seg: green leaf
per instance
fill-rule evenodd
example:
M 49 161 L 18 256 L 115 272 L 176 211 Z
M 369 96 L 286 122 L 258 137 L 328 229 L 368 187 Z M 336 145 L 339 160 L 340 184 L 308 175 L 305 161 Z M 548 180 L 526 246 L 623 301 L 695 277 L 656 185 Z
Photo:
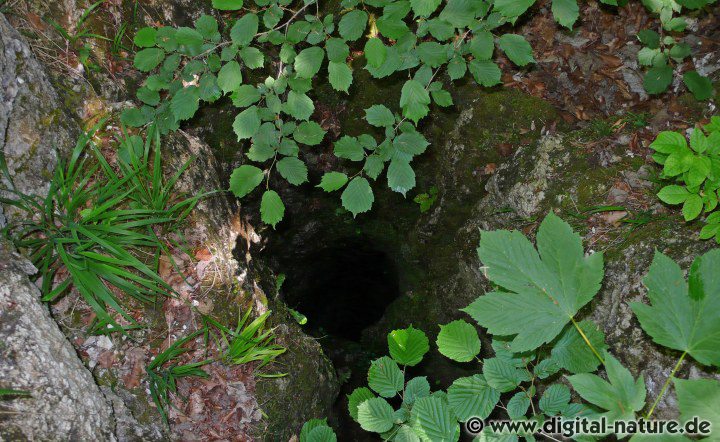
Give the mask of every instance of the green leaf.
M 367 431 L 381 433 L 388 431 L 394 426 L 394 413 L 393 409 L 384 398 L 372 398 L 364 401 L 358 407 L 358 421 L 363 429 Z
M 394 360 L 389 357 L 385 356 L 373 361 L 372 362 L 368 372 L 368 383 L 369 387 L 383 397 L 390 398 L 394 396 L 403 389 L 404 383 L 404 379 L 403 374 Z
M 499 84 L 501 81 L 501 71 L 497 64 L 492 61 L 486 60 L 480 60 L 474 59 L 468 64 L 468 68 L 476 82 L 482 86 L 489 87 Z
M 504 359 L 497 357 L 485 359 L 483 363 L 483 372 L 489 385 L 502 393 L 511 391 L 516 389 L 522 382 L 529 381 L 529 376 L 527 372 L 524 368 L 517 368 Z
M 630 420 L 635 418 L 635 412 L 641 410 L 645 404 L 646 390 L 642 374 L 638 379 L 634 381 L 630 372 L 616 359 L 610 354 L 605 352 L 604 358 L 608 381 L 604 380 L 598 376 L 591 374 L 578 374 L 567 377 L 575 390 L 584 400 L 607 411 L 606 416 L 610 422 L 621 419 Z
M 558 23 L 566 28 L 571 29 L 579 16 L 579 8 L 577 0 L 552 0 L 552 10 L 553 16 Z
M 137 90 L 137 96 L 139 100 L 148 105 L 153 106 L 157 105 L 160 101 L 160 96 L 158 92 L 151 90 L 147 87 L 142 87 Z
M 440 4 L 442 0 L 410 0 L 410 5 L 416 16 L 427 17 L 431 15 L 437 8 Z
M 307 167 L 303 161 L 295 157 L 285 157 L 277 162 L 276 167 L 281 176 L 286 179 L 289 183 L 297 186 L 308 181 L 308 171 Z
M 287 96 L 287 101 L 283 107 L 283 111 L 298 120 L 308 120 L 314 111 L 315 109 L 313 101 L 305 94 L 300 93 L 290 90 Z
M 365 56 L 369 65 L 378 68 L 384 63 L 387 56 L 387 49 L 382 40 L 376 37 L 374 37 L 367 40 L 364 49 Z
M 403 115 L 417 124 L 418 121 L 427 115 L 429 111 L 430 97 L 428 92 L 421 83 L 415 80 L 409 80 L 404 83 L 401 93 L 400 106 L 403 111 Z
M 241 198 L 247 195 L 261 183 L 264 177 L 264 174 L 262 170 L 254 166 L 248 165 L 242 165 L 234 170 L 230 178 L 230 189 L 236 197 Z
M 646 91 L 650 94 L 659 94 L 665 92 L 672 81 L 673 75 L 673 69 L 669 66 L 664 65 L 652 67 L 646 73 L 643 80 L 643 85 Z
M 315 186 L 321 188 L 326 192 L 330 192 L 338 190 L 344 186 L 348 181 L 348 177 L 346 174 L 338 172 L 329 172 L 324 174 L 319 185 Z
M 325 47 L 329 61 L 336 62 L 345 62 L 349 55 L 349 48 L 346 42 L 339 38 L 329 38 L 325 43 Z
M 545 379 L 549 377 L 558 372 L 561 368 L 555 360 L 551 358 L 547 358 L 549 359 L 544 359 L 538 363 L 533 367 L 533 375 L 540 379 Z M 591 355 L 595 360 L 599 362 L 595 356 Z
M 310 432 L 305 440 L 300 439 L 300 442 L 337 442 L 337 437 L 333 430 L 328 426 L 320 426 L 315 428 Z
M 351 417 L 356 421 L 358 420 L 358 406 L 367 400 L 377 397 L 372 393 L 372 391 L 365 387 L 361 387 L 356 389 L 348 396 L 348 410 Z
M 199 17 L 195 22 L 195 26 L 198 32 L 206 39 L 211 40 L 218 32 L 218 23 L 216 19 L 210 15 L 204 14 Z
M 477 375 L 456 379 L 448 389 L 447 393 L 449 406 L 459 421 L 464 422 L 473 417 L 477 417 L 481 419 L 487 418 L 499 401 L 500 397 L 500 392 L 491 387 L 482 375 L 476 374 Z
M 260 100 L 261 96 L 260 92 L 258 91 L 257 87 L 249 85 L 242 85 L 234 91 L 231 96 L 233 101 L 233 105 L 240 108 L 249 106 L 255 103 Z
M 495 2 L 494 11 L 500 13 L 505 17 L 511 19 L 518 17 L 526 12 L 535 2 L 535 0 L 496 0 Z
M 320 125 L 313 121 L 305 121 L 298 125 L 293 134 L 295 141 L 308 145 L 316 145 L 321 143 L 326 133 L 327 132 L 322 129 Z
M 696 379 L 690 380 L 674 379 L 674 384 L 678 402 L 678 408 L 680 412 L 680 420 L 686 422 L 691 420 L 697 415 L 700 419 L 709 421 L 712 425 L 712 433 L 705 441 L 717 440 L 720 423 L 720 382 L 714 379 Z
M 539 401 L 539 407 L 543 412 L 549 416 L 553 416 L 559 414 L 567 405 L 570 401 L 571 397 L 570 391 L 567 386 L 560 384 L 554 384 L 547 388 Z
M 635 302 L 630 305 L 645 332 L 649 334 L 656 343 L 672 349 L 689 353 L 693 358 L 702 364 L 720 366 L 720 288 L 720 280 L 717 270 L 720 265 L 720 249 L 715 249 L 695 259 L 690 269 L 689 276 L 690 286 L 686 283 L 680 267 L 668 257 L 656 251 L 649 273 L 643 281 L 648 290 L 647 295 L 652 305 Z
M 650 49 L 658 49 L 660 46 L 660 35 L 656 31 L 649 29 L 645 29 L 638 32 L 637 37 L 640 42 L 644 45 Z
M 415 329 L 411 326 L 407 328 L 395 330 L 389 333 L 387 338 L 390 355 L 396 362 L 402 365 L 413 366 L 418 364 L 429 350 L 429 342 L 427 337 L 423 331 Z
M 384 105 L 374 105 L 369 108 L 365 109 L 365 118 L 368 122 L 370 124 L 377 127 L 391 127 L 395 124 L 395 119 L 392 112 Z
M 408 161 L 401 159 L 395 159 L 390 162 L 387 173 L 388 185 L 393 191 L 400 193 L 405 197 L 407 192 L 408 191 L 415 187 L 416 182 L 415 173 Z
M 412 409 L 412 419 L 414 426 L 422 432 L 422 436 L 427 440 L 449 442 L 458 440 L 460 431 L 459 425 L 452 415 L 447 403 L 438 397 L 432 396 L 418 399 Z
M 510 419 L 517 420 L 523 418 L 526 414 L 530 406 L 530 399 L 527 393 L 521 391 L 512 396 L 508 402 L 506 406 L 507 412 Z
M 238 10 L 242 8 L 243 4 L 243 0 L 212 0 L 212 4 L 213 8 L 220 10 Z
M 324 49 L 320 47 L 311 47 L 302 50 L 295 58 L 294 67 L 299 78 L 307 78 L 309 79 L 315 76 L 319 70 L 324 59 L 325 53 Z
M 416 377 L 407 382 L 405 388 L 403 396 L 403 404 L 411 407 L 417 399 L 430 396 L 430 386 L 426 377 Z
M 419 438 L 416 434 L 412 428 L 406 425 L 401 425 L 396 432 L 394 437 L 393 442 L 421 442 Z
M 553 345 L 551 352 L 552 360 L 560 366 L 572 373 L 581 373 L 592 372 L 596 370 L 600 363 L 599 359 L 592 351 L 578 331 L 572 324 L 568 324 Z M 596 324 L 589 320 L 583 320 L 577 324 L 593 346 L 597 351 L 602 353 L 607 347 L 604 334 Z
M 364 177 L 356 177 L 351 181 L 342 194 L 341 199 L 343 207 L 352 213 L 354 217 L 361 213 L 366 212 L 370 210 L 374 201 L 374 196 L 369 183 Z
M 510 346 L 514 352 L 529 351 L 553 340 L 570 321 L 580 308 L 587 304 L 599 290 L 603 276 L 603 257 L 600 252 L 585 257 L 580 236 L 574 232 L 570 226 L 551 212 L 540 225 L 537 236 L 538 253 L 522 233 L 515 231 L 491 231 L 482 233 L 478 253 L 490 280 L 507 291 L 494 291 L 480 297 L 464 310 L 493 335 L 516 335 Z
M 366 28 L 368 20 L 368 14 L 364 11 L 355 9 L 349 12 L 342 17 L 339 23 L 338 28 L 339 33 L 345 40 L 352 41 L 359 39 L 362 35 Z
M 143 48 L 147 48 L 155 46 L 155 42 L 157 31 L 154 27 L 144 27 L 137 31 L 133 40 L 134 44 L 139 47 Z
M 696 194 L 690 194 L 685 201 L 683 205 L 682 211 L 685 221 L 690 221 L 698 217 L 701 213 L 703 209 L 703 202 L 702 197 Z
M 233 126 L 234 131 L 238 138 L 238 140 L 247 139 L 253 137 L 260 127 L 261 122 L 257 107 L 255 105 L 244 110 L 237 115 L 234 121 Z
M 530 44 L 526 40 L 523 36 L 515 34 L 505 34 L 499 38 L 498 45 L 505 53 L 511 61 L 517 65 L 522 66 L 535 62 Z
M 467 71 L 467 65 L 463 57 L 455 56 L 448 64 L 448 74 L 451 80 L 456 80 L 464 77 Z
M 242 84 L 242 78 L 241 67 L 237 61 L 230 61 L 223 66 L 218 73 L 218 85 L 224 93 L 230 93 L 237 89 Z
M 195 86 L 188 86 L 176 92 L 171 101 L 170 107 L 173 114 L 178 121 L 189 119 L 193 117 L 199 107 L 199 88 Z
M 258 15 L 251 13 L 246 13 L 231 27 L 230 36 L 233 43 L 241 47 L 247 46 L 251 43 L 258 31 L 259 23 Z
M 713 85 L 709 78 L 702 76 L 695 71 L 688 71 L 683 76 L 683 81 L 687 87 L 693 94 L 696 100 L 702 101 L 711 98 L 713 94 Z
M 264 56 L 262 52 L 258 49 L 254 47 L 245 47 L 239 51 L 240 56 L 246 66 L 251 69 L 256 69 L 264 67 Z
M 488 31 L 480 31 L 473 33 L 473 37 L 469 43 L 469 49 L 474 58 L 480 60 L 491 60 L 495 47 L 493 34 Z
M 270 225 L 274 228 L 284 217 L 285 207 L 279 195 L 274 190 L 266 190 L 262 197 L 260 209 L 262 221 Z
M 436 342 L 439 352 L 445 356 L 455 361 L 462 362 L 468 362 L 474 359 L 480 351 L 481 345 L 476 328 L 462 320 L 457 320 L 445 325 L 440 325 L 440 330 Z
M 438 105 L 444 107 L 452 106 L 453 102 L 452 97 L 448 91 L 442 90 L 432 91 L 431 94 L 433 101 Z
M 417 55 L 424 64 L 434 68 L 438 67 L 448 61 L 448 52 L 446 46 L 440 44 L 436 42 L 423 42 L 417 46 Z
M 137 52 L 134 59 L 134 67 L 142 72 L 149 72 L 156 68 L 164 59 L 166 54 L 164 50 L 159 48 L 148 48 Z
M 345 92 L 347 93 L 353 81 L 352 70 L 345 62 L 330 62 L 328 65 L 328 78 L 331 85 L 335 90 Z
M 687 151 L 688 144 L 685 136 L 679 133 L 670 131 L 664 131 L 659 133 L 655 140 L 650 145 L 650 147 L 658 152 L 669 154 Z
M 469 0 L 448 0 L 445 6 L 438 16 L 439 18 L 448 22 L 457 28 L 461 28 L 470 27 L 475 21 L 474 19 L 476 15 L 481 9 L 483 7 L 482 2 L 478 2 Z

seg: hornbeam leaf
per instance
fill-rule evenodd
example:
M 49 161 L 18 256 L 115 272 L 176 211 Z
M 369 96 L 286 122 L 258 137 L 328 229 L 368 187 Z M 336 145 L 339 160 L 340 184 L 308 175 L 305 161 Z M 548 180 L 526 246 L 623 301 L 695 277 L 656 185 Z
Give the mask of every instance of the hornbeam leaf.
M 522 352 L 532 350 L 556 338 L 578 311 L 592 299 L 599 290 L 603 276 L 603 257 L 600 252 L 585 257 L 580 236 L 572 231 L 570 226 L 551 212 L 541 224 L 537 236 L 537 251 L 523 234 L 517 231 L 491 231 L 482 233 L 478 254 L 486 269 L 487 278 L 505 290 L 494 291 L 480 297 L 464 310 L 493 335 L 515 335 L 510 347 L 513 352 Z

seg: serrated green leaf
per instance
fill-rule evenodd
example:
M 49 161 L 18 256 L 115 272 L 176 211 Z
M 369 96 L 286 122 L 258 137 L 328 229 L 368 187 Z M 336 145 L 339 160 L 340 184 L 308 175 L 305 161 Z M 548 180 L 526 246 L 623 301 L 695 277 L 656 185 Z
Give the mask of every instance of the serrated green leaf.
M 683 81 L 687 87 L 693 94 L 696 100 L 702 101 L 711 98 L 713 94 L 713 85 L 709 78 L 702 76 L 695 71 L 688 71 L 683 76 Z
M 358 420 L 358 406 L 365 401 L 376 397 L 372 392 L 372 391 L 365 387 L 356 388 L 348 397 L 348 410 L 351 417 L 356 421 Z
M 570 226 L 551 212 L 540 225 L 537 236 L 537 251 L 522 233 L 515 231 L 491 231 L 482 233 L 478 253 L 490 280 L 507 291 L 494 291 L 480 297 L 464 310 L 493 335 L 515 335 L 511 345 L 513 351 L 520 352 L 531 350 L 556 338 L 581 307 L 587 304 L 599 290 L 604 273 L 602 253 L 596 253 L 585 257 L 580 236 L 574 232 Z
M 467 65 L 464 59 L 459 56 L 455 56 L 448 64 L 448 75 L 452 80 L 456 80 L 464 77 L 467 71 Z
M 230 93 L 236 90 L 242 84 L 242 77 L 241 68 L 238 62 L 234 61 L 230 61 L 223 66 L 218 73 L 218 85 L 224 93 Z
M 133 41 L 136 46 L 143 48 L 147 48 L 155 46 L 156 40 L 157 30 L 152 27 L 145 27 L 138 30 L 134 37 Z
M 322 189 L 326 192 L 330 192 L 338 190 L 344 186 L 348 181 L 348 177 L 346 174 L 338 172 L 329 172 L 324 174 L 322 178 L 320 183 L 316 186 Z
M 501 81 L 501 77 L 502 73 L 499 67 L 493 61 L 485 60 L 479 60 L 475 59 L 468 64 L 468 68 L 476 82 L 482 86 L 489 87 L 499 84 Z
M 440 325 L 440 330 L 436 342 L 439 352 L 450 359 L 460 362 L 468 362 L 474 359 L 480 351 L 481 345 L 476 328 L 462 320 L 457 320 L 445 325 Z
M 256 69 L 264 67 L 264 56 L 262 52 L 257 48 L 253 47 L 245 47 L 238 52 L 240 56 L 246 66 L 251 69 Z
M 552 0 L 552 11 L 554 19 L 561 25 L 571 30 L 579 16 L 579 8 L 577 0 Z
M 325 47 L 329 61 L 338 62 L 345 62 L 349 55 L 349 48 L 346 42 L 339 38 L 329 38 L 325 43 Z
M 406 425 L 401 425 L 395 434 L 394 439 L 393 437 L 393 442 L 420 442 L 420 440 L 412 428 Z
M 448 403 L 452 411 L 459 421 L 464 422 L 473 417 L 484 419 L 488 417 L 499 401 L 500 397 L 500 392 L 491 387 L 482 375 L 477 375 L 456 379 L 448 389 L 447 393 Z
M 368 181 L 362 177 L 355 177 L 348 185 L 342 194 L 341 199 L 343 207 L 352 213 L 354 217 L 361 213 L 366 212 L 370 210 L 374 201 L 374 195 Z
M 608 382 L 596 375 L 590 374 L 578 374 L 567 377 L 577 393 L 588 402 L 607 411 L 606 415 L 610 423 L 619 419 L 630 420 L 635 418 L 635 412 L 641 410 L 645 404 L 646 389 L 642 375 L 635 381 L 630 372 L 616 359 L 610 354 L 605 351 L 604 358 Z
M 368 384 L 371 389 L 383 397 L 390 398 L 394 396 L 403 389 L 404 381 L 403 374 L 394 360 L 389 357 L 385 356 L 373 361 L 368 372 Z
M 553 416 L 559 414 L 567 405 L 570 401 L 571 397 L 570 391 L 567 386 L 560 384 L 553 384 L 544 391 L 542 396 L 539 401 L 539 407 L 543 412 L 549 416 Z
M 251 43 L 258 31 L 259 23 L 259 19 L 257 15 L 252 13 L 246 13 L 235 23 L 231 29 L 230 34 L 231 39 L 234 44 L 241 47 L 247 46 Z
M 353 81 L 352 70 L 345 62 L 330 62 L 328 65 L 328 79 L 333 89 L 347 93 Z
M 517 368 L 504 359 L 493 357 L 495 358 L 485 359 L 483 363 L 483 372 L 489 385 L 500 392 L 508 392 L 517 388 L 521 383 L 529 380 L 529 376 L 527 372 L 524 368 Z
M 293 134 L 294 139 L 299 143 L 310 145 L 316 145 L 321 143 L 327 131 L 322 129 L 320 125 L 313 121 L 304 121 L 298 125 Z
M 388 431 L 394 426 L 394 416 L 393 409 L 384 398 L 372 398 L 364 401 L 358 407 L 358 421 L 363 429 L 367 431 L 381 433 Z
M 199 88 L 195 86 L 188 86 L 176 92 L 172 98 L 170 104 L 171 110 L 176 120 L 180 121 L 192 118 L 195 114 L 199 107 Z
M 260 209 L 262 222 L 272 226 L 273 228 L 284 218 L 285 207 L 279 195 L 274 190 L 266 190 L 262 197 Z
M 421 83 L 415 80 L 409 80 L 404 83 L 401 93 L 400 106 L 403 111 L 403 115 L 417 124 L 418 121 L 427 115 L 429 111 L 430 97 L 428 92 Z
M 637 37 L 640 42 L 644 45 L 650 49 L 658 49 L 660 46 L 660 35 L 656 31 L 649 29 L 645 29 L 638 32 Z
M 665 92 L 672 81 L 673 75 L 673 69 L 669 66 L 664 65 L 653 67 L 647 71 L 643 79 L 643 85 L 646 91 L 650 94 L 659 94 Z
M 374 105 L 369 108 L 365 109 L 365 118 L 368 122 L 370 124 L 377 127 L 391 127 L 395 124 L 395 119 L 392 112 L 384 105 Z
M 694 379 L 690 380 L 674 379 L 674 384 L 678 402 L 678 406 L 681 421 L 687 422 L 697 416 L 704 420 L 708 421 L 712 424 L 711 433 L 708 437 L 702 440 L 709 441 L 717 441 L 720 425 L 720 382 L 714 379 Z
M 503 34 L 498 41 L 498 45 L 505 53 L 512 62 L 519 66 L 526 66 L 527 64 L 535 62 L 530 44 L 527 41 L 522 35 L 512 34 Z
M 390 356 L 398 363 L 402 365 L 413 366 L 418 364 L 429 350 L 429 342 L 427 337 L 423 331 L 411 327 L 403 329 L 394 330 L 388 334 L 387 338 Z
M 233 126 L 234 131 L 238 138 L 238 140 L 247 139 L 253 137 L 260 127 L 261 121 L 259 116 L 258 109 L 255 105 L 244 110 L 237 115 L 234 121 Z
M 133 63 L 135 68 L 142 72 L 149 72 L 156 68 L 165 58 L 166 53 L 163 49 L 157 48 L 148 48 L 137 52 L 134 58 L 134 62 Z
M 512 396 L 508 402 L 506 406 L 507 412 L 510 419 L 517 420 L 525 417 L 530 406 L 531 401 L 528 397 L 527 393 L 521 391 Z
M 319 47 L 311 47 L 302 50 L 295 58 L 294 65 L 298 77 L 310 79 L 316 75 L 320 68 L 325 55 L 324 49 Z
M 430 16 L 437 8 L 440 4 L 442 0 L 410 0 L 410 4 L 412 9 L 416 16 L 425 17 Z
M 704 203 L 702 197 L 696 194 L 690 194 L 684 202 L 682 209 L 682 211 L 685 221 L 690 221 L 698 217 L 702 212 Z
M 426 377 L 422 376 L 423 377 L 416 377 L 407 382 L 403 395 L 403 404 L 411 407 L 417 399 L 430 396 L 430 386 Z
M 308 120 L 314 111 L 315 107 L 313 102 L 307 95 L 290 90 L 287 96 L 287 100 L 283 107 L 283 111 L 297 120 Z
M 449 407 L 446 402 L 439 398 L 434 396 L 418 399 L 412 409 L 412 416 L 413 426 L 419 429 L 423 437 L 428 440 L 435 441 L 452 442 L 458 440 L 460 431 L 459 425 L 452 415 Z
M 535 0 L 496 0 L 494 6 L 494 10 L 509 19 L 513 19 L 525 13 L 535 2 Z
M 285 157 L 277 162 L 276 167 L 281 176 L 286 179 L 289 183 L 297 186 L 308 181 L 308 171 L 307 167 L 303 161 L 295 157 Z
M 364 48 L 364 52 L 368 65 L 372 66 L 376 68 L 380 67 L 385 61 L 387 56 L 387 49 L 382 40 L 376 37 L 368 39 L 366 43 Z
M 212 4 L 213 8 L 220 10 L 238 10 L 242 8 L 243 4 L 243 0 L 212 0 Z
M 264 177 L 264 174 L 262 170 L 254 166 L 248 165 L 242 165 L 234 170 L 230 178 L 230 189 L 236 197 L 241 198 L 247 195 L 261 183 Z
M 334 145 L 334 155 L 340 158 L 349 159 L 353 161 L 359 161 L 365 158 L 365 153 L 363 148 L 355 137 L 351 137 L 346 135 L 337 140 Z
M 431 67 L 435 68 L 440 66 L 448 61 L 448 52 L 446 46 L 435 42 L 423 42 L 417 46 L 416 50 L 418 56 L 423 63 Z
M 338 26 L 338 30 L 340 34 L 345 40 L 352 41 L 359 39 L 362 35 L 366 28 L 368 20 L 368 14 L 364 11 L 355 9 L 342 16 Z
M 255 86 L 247 85 L 241 85 L 232 93 L 231 97 L 233 101 L 233 105 L 240 108 L 249 106 L 259 101 L 261 97 L 261 94 Z
M 415 173 L 408 161 L 401 159 L 395 159 L 390 162 L 387 173 L 388 185 L 393 191 L 400 193 L 405 197 L 407 192 L 408 191 L 415 187 L 416 182 Z
M 690 285 L 686 283 L 680 267 L 668 257 L 656 251 L 649 273 L 643 281 L 648 290 L 647 295 L 652 305 L 631 302 L 631 307 L 645 332 L 649 334 L 656 343 L 675 350 L 686 352 L 701 364 L 720 366 L 720 280 L 717 269 L 720 264 L 720 249 L 715 249 L 695 259 L 690 269 L 689 277 Z
M 554 374 L 558 372 L 561 368 L 555 360 L 551 358 L 541 360 L 538 364 L 533 367 L 533 374 L 540 379 L 545 379 Z M 597 360 L 597 358 L 593 356 L 594 359 Z
M 474 58 L 480 60 L 490 60 L 493 54 L 495 45 L 493 35 L 488 31 L 478 31 L 473 33 L 473 37 L 469 43 L 469 49 Z
M 564 329 L 560 335 L 554 342 L 551 352 L 552 359 L 561 367 L 572 373 L 583 373 L 595 371 L 601 362 L 592 351 L 578 331 L 572 324 L 568 324 Z M 602 353 L 607 347 L 604 334 L 596 324 L 589 320 L 582 320 L 578 325 L 592 345 L 598 352 Z

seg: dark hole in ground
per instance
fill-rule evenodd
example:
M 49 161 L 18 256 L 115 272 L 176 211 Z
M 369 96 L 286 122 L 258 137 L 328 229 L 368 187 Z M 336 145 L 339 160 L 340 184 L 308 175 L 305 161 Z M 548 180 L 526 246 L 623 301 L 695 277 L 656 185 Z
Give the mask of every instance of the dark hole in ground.
M 394 265 L 385 253 L 376 249 L 367 241 L 357 238 L 319 247 L 302 256 L 302 261 L 284 268 L 287 276 L 286 283 L 283 287 L 283 294 L 287 304 L 308 317 L 308 330 L 318 336 L 326 334 L 354 341 L 359 341 L 363 330 L 378 321 L 382 316 L 388 304 L 398 296 L 398 280 Z
M 388 306 L 399 294 L 399 281 L 396 267 L 391 258 L 363 234 L 330 241 L 305 240 L 297 247 L 282 246 L 288 242 L 270 244 L 265 253 L 270 257 L 278 273 L 285 273 L 286 278 L 281 290 L 282 297 L 288 306 L 307 316 L 307 324 L 303 326 L 305 332 L 315 337 L 333 363 L 340 379 L 341 389 L 329 419 L 338 434 L 339 440 L 350 440 L 358 442 L 379 440 L 373 434 L 365 432 L 350 417 L 347 410 L 347 396 L 356 388 L 367 385 L 367 371 L 372 360 L 383 355 L 373 353 L 364 347 L 361 340 L 362 332 L 379 321 Z

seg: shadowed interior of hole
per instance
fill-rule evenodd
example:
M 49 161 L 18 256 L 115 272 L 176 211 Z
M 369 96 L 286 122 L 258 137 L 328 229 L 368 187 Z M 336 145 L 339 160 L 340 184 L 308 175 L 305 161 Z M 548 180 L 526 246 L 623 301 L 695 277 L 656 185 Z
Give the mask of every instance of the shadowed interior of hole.
M 354 238 L 342 242 L 320 247 L 306 254 L 300 262 L 285 268 L 287 275 L 287 283 L 283 287 L 283 293 L 288 304 L 309 318 L 307 327 L 314 332 L 325 333 L 356 341 L 360 340 L 361 332 L 381 318 L 388 304 L 398 296 L 397 275 L 393 264 L 386 254 L 373 248 L 367 241 Z

